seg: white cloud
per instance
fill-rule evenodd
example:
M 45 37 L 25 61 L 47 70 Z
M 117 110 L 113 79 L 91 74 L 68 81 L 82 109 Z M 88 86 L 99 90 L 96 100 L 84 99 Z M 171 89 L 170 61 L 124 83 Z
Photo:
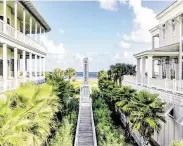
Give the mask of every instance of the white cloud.
M 124 53 L 124 57 L 128 57 L 129 55 L 129 53 L 125 51 Z
M 66 50 L 63 44 L 61 43 L 60 42 L 57 46 L 53 41 L 54 40 L 52 40 L 47 37 L 44 37 L 43 35 L 42 39 L 43 43 L 46 48 L 48 53 L 58 55 L 64 55 L 66 51 Z
M 66 33 L 65 32 L 63 29 L 59 28 L 59 32 L 62 34 Z
M 128 49 L 132 46 L 128 43 L 123 41 L 122 41 L 120 43 L 121 48 Z
M 119 61 L 121 57 L 120 58 L 119 54 L 115 54 L 111 59 L 113 61 Z
M 146 7 L 143 7 L 141 3 L 141 0 L 129 0 L 129 6 L 132 8 L 135 15 L 135 17 L 133 21 L 133 29 L 131 33 L 127 35 L 128 34 L 123 35 L 123 38 L 125 41 L 127 37 L 129 41 L 130 40 L 136 42 L 140 42 L 149 43 L 151 40 L 151 36 L 149 32 L 149 30 L 153 27 L 158 24 L 158 23 L 155 17 L 156 16 L 155 12 L 151 9 Z
M 128 35 L 124 34 L 123 36 L 122 34 L 122 39 L 126 41 L 129 41 L 130 39 L 130 37 Z
M 100 7 L 104 9 L 113 11 L 117 10 L 117 6 L 118 4 L 117 0 L 99 0 L 100 6 Z

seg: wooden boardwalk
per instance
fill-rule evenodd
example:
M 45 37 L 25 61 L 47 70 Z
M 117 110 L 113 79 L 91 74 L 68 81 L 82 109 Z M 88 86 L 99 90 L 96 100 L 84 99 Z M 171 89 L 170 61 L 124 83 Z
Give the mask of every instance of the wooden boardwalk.
M 93 118 L 92 103 L 90 97 L 82 96 L 82 93 L 80 97 L 79 109 L 79 113 L 78 117 L 76 133 L 75 140 L 75 145 L 73 146 L 97 146 L 95 130 L 95 127 Z
M 92 124 L 91 111 L 92 113 L 91 108 L 90 106 L 81 106 L 80 109 L 80 115 L 81 113 L 79 123 L 78 139 L 78 146 L 94 146 L 93 135 Z

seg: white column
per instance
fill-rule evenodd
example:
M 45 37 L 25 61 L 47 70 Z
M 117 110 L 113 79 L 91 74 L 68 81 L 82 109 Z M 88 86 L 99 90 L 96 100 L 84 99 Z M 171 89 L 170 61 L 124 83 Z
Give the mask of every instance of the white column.
M 40 65 L 39 64 L 40 72 L 40 76 L 42 76 L 42 57 L 40 55 L 39 59 L 39 63 Z
M 152 60 L 152 77 L 155 77 L 155 71 L 154 73 L 155 64 L 155 60 Z
M 15 33 L 15 38 L 17 38 L 17 0 L 15 0 L 14 5 L 14 19 Z
M 147 65 L 148 77 L 151 78 L 152 78 L 152 74 L 153 68 L 152 70 L 153 63 L 152 56 L 148 56 L 147 61 Z
M 30 15 L 30 39 L 32 36 L 32 17 Z
M 146 68 L 145 64 L 146 58 L 145 57 L 141 57 L 140 64 L 141 78 L 141 84 L 143 84 L 143 80 L 145 77 L 145 72 Z
M 37 28 L 37 23 L 35 23 L 35 40 L 38 41 Z
M 42 33 L 41 29 L 41 25 L 40 27 L 40 45 L 42 41 L 42 34 L 41 33 Z
M 22 55 L 23 67 L 23 78 L 27 77 L 26 76 L 26 71 L 25 64 L 26 56 L 26 52 L 24 51 L 22 51 Z
M 3 18 L 4 22 L 3 27 L 3 32 L 6 33 L 6 30 L 7 18 L 6 8 L 7 4 L 6 5 L 6 0 L 3 0 Z
M 154 36 L 152 36 L 152 49 L 156 48 L 153 46 L 155 46 L 154 41 L 155 43 L 154 38 Z
M 3 90 L 5 91 L 7 88 L 7 73 L 8 75 L 7 70 L 8 70 L 7 65 L 8 67 L 7 60 L 7 44 L 3 44 L 3 77 L 4 83 Z
M 161 64 L 159 66 L 159 78 L 162 79 L 162 73 L 163 67 L 162 69 L 163 66 L 161 61 Z
M 18 56 L 17 52 L 17 48 L 14 48 L 14 78 L 17 79 L 18 78 L 17 67 L 17 57 L 18 59 L 17 54 Z
M 37 55 L 35 53 L 35 63 L 34 61 L 35 65 L 35 77 L 37 77 Z
M 137 73 L 136 71 L 136 83 L 139 83 L 140 71 L 140 58 L 135 59 L 137 60 L 137 64 L 136 69 Z
M 183 32 L 182 24 L 183 26 L 182 21 L 182 16 L 180 16 L 180 22 L 179 35 L 180 39 L 179 37 L 179 63 L 178 61 L 179 65 L 179 80 L 182 80 L 182 48 L 183 50 L 182 45 L 182 30 Z
M 23 28 L 24 40 L 25 41 L 26 28 L 26 22 L 25 24 L 26 16 L 26 12 L 24 8 L 23 10 Z
M 152 56 L 148 56 L 147 61 L 147 66 L 148 80 L 148 86 L 150 86 L 150 78 L 151 80 L 153 73 L 152 75 L 153 69 L 153 63 Z
M 29 56 L 29 78 L 32 78 L 32 53 L 30 51 Z
M 46 65 L 45 67 L 46 63 L 45 65 L 46 61 L 45 56 L 43 59 L 43 75 L 45 78 Z

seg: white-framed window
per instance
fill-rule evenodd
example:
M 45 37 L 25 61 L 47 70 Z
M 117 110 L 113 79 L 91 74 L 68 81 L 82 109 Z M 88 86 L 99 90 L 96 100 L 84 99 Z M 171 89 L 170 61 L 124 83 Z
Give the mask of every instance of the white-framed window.
M 163 27 L 162 32 L 163 30 L 163 39 L 167 38 L 166 37 L 166 27 L 164 23 Z
M 175 36 L 176 30 L 176 24 L 174 18 L 172 21 L 172 35 Z

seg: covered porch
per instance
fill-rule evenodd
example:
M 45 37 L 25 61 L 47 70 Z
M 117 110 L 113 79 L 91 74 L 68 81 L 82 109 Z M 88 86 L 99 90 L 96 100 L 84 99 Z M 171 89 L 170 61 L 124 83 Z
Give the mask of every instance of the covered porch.
M 155 49 L 142 52 L 134 55 L 134 56 L 137 60 L 137 67 L 136 72 L 137 70 L 136 76 L 125 76 L 123 80 L 131 82 L 144 86 L 169 91 L 180 93 L 183 93 L 183 89 L 182 70 L 182 60 L 183 59 L 179 60 L 180 56 L 179 57 L 180 54 L 178 50 L 178 45 L 176 44 L 172 46 L 171 45 L 171 49 L 165 48 L 167 49 L 161 49 L 155 50 Z

